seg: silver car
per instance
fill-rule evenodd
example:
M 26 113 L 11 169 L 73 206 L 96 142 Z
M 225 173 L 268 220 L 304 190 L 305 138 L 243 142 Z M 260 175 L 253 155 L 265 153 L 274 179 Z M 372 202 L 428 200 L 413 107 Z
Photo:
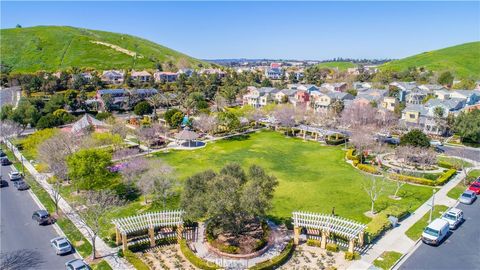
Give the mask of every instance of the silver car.
M 23 178 L 22 177 L 21 173 L 20 173 L 17 171 L 10 171 L 12 172 L 8 172 L 10 173 L 8 174 L 11 181 L 19 180 Z
M 459 203 L 460 202 L 464 204 L 471 204 L 476 200 L 476 196 L 477 197 L 475 192 L 470 190 L 465 190 L 461 195 L 459 199 Z
M 55 250 L 57 255 L 61 255 L 66 254 L 72 252 L 73 249 L 69 241 L 64 237 L 58 237 L 51 240 L 50 239 L 51 245 Z
M 90 270 L 91 268 L 82 260 L 78 259 L 74 259 L 74 260 L 69 261 L 65 263 L 65 266 L 67 270 Z

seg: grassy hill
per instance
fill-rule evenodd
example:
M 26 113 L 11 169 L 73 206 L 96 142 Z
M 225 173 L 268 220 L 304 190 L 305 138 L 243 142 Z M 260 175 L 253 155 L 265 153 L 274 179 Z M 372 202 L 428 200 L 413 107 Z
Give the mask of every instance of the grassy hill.
M 455 46 L 423 53 L 383 64 L 380 68 L 385 69 L 389 68 L 396 71 L 404 70 L 411 66 L 419 67 L 424 66 L 429 70 L 436 71 L 441 71 L 450 70 L 459 78 L 465 78 L 470 77 L 478 79 L 480 78 L 480 42 L 472 42 Z
M 323 63 L 319 63 L 317 66 L 321 68 L 339 68 L 337 69 L 341 71 L 345 71 L 349 68 L 353 68 L 357 66 L 357 65 L 351 62 L 321 62 Z
M 13 67 L 13 72 L 32 72 L 40 70 L 52 71 L 63 70 L 72 67 L 100 69 L 122 68 L 143 69 L 155 69 L 155 63 L 171 61 L 178 66 L 196 66 L 201 63 L 205 66 L 209 64 L 155 43 L 138 37 L 122 34 L 64 26 L 36 26 L 38 27 L 4 29 L 0 29 L 0 38 L 2 62 Z

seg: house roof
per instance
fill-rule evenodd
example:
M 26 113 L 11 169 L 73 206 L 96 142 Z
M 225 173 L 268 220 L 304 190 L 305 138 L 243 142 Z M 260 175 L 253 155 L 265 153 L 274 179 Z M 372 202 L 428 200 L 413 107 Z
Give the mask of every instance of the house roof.
M 416 82 L 394 82 L 390 83 L 391 86 L 395 86 L 404 90 L 411 90 L 417 86 Z
M 176 134 L 175 138 L 181 140 L 194 140 L 198 138 L 199 136 L 198 134 L 188 129 L 184 129 L 177 134 Z
M 292 96 L 296 94 L 295 93 L 298 91 L 294 89 L 284 89 L 279 92 L 281 92 L 286 95 L 288 96 Z
M 103 71 L 102 76 L 123 76 L 124 74 L 123 72 L 116 70 L 105 70 L 107 71 Z
M 128 92 L 124 89 L 100 89 L 102 90 L 98 90 L 97 93 L 101 95 L 110 94 L 125 94 Z
M 152 89 L 134 89 L 130 90 L 131 95 L 132 94 L 145 95 L 154 95 L 158 93 L 159 92 L 155 89 L 151 88 Z
M 274 94 L 280 91 L 280 90 L 277 89 L 272 87 L 261 87 L 263 88 L 259 88 L 258 91 L 261 94 L 269 93 Z
M 149 72 L 145 71 L 132 71 L 131 76 L 151 76 L 151 74 Z
M 460 107 L 463 107 L 464 99 L 458 98 L 452 98 L 450 99 L 445 100 L 437 99 L 431 99 L 427 101 L 424 105 L 426 107 L 430 107 L 443 106 L 447 108 L 449 110 L 453 110 L 460 109 Z
M 76 133 L 80 132 L 84 129 L 90 126 L 97 127 L 104 127 L 109 126 L 103 122 L 99 120 L 98 120 L 89 114 L 85 114 L 82 118 L 73 124 L 72 127 L 71 131 L 72 133 Z
M 428 113 L 428 109 L 423 106 L 424 105 L 420 105 L 414 104 L 416 105 L 409 105 L 401 112 L 413 111 L 421 113 L 419 114 L 422 115 L 427 115 Z
M 353 100 L 354 98 L 354 96 L 348 93 L 340 92 L 329 92 L 331 93 L 327 93 L 326 95 L 333 99 L 341 100 L 348 99 Z

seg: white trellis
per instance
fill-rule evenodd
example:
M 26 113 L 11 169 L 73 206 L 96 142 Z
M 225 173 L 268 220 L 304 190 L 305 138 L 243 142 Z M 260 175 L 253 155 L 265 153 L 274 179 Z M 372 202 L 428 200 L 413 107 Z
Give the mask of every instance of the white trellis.
M 177 227 L 177 238 L 181 239 L 183 228 L 183 220 L 184 210 L 167 210 L 169 211 L 151 212 L 129 217 L 115 219 L 111 221 L 116 226 L 116 240 L 117 244 L 123 241 L 123 248 L 126 249 L 127 245 L 128 235 L 133 233 L 147 230 L 150 238 L 151 246 L 155 246 L 154 229 L 161 227 Z
M 322 241 L 321 245 L 324 249 L 326 244 L 326 238 L 332 233 L 347 238 L 349 241 L 349 251 L 353 253 L 353 246 L 356 239 L 360 245 L 363 245 L 363 235 L 366 225 L 342 217 L 331 215 L 317 213 L 303 212 L 292 212 L 295 229 L 295 236 L 294 240 L 298 245 L 298 239 L 300 232 L 300 228 L 313 229 L 321 231 L 322 235 Z

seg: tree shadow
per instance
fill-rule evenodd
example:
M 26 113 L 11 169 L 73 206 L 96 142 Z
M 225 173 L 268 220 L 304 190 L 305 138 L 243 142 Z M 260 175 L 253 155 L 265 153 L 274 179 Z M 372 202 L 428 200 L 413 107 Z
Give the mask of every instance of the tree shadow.
M 6 270 L 21 269 L 38 269 L 42 268 L 41 265 L 45 262 L 41 255 L 38 251 L 26 249 L 14 251 L 0 254 L 0 269 Z

